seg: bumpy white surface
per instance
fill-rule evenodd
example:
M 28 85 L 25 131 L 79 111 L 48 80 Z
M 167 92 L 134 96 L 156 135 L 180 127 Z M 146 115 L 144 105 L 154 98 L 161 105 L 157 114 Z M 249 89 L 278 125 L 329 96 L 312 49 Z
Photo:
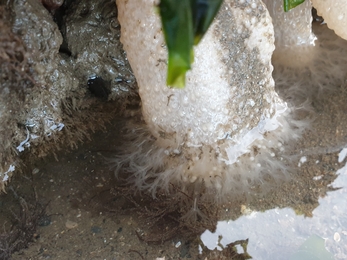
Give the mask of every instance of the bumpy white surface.
M 184 90 L 172 89 L 166 87 L 167 53 L 162 33 L 160 20 L 154 11 L 154 0 L 148 0 L 132 1 L 119 1 L 119 19 L 122 25 L 122 34 L 121 39 L 138 82 L 141 96 L 144 117 L 154 136 L 173 135 L 182 142 L 190 143 L 194 145 L 211 144 L 223 138 L 227 135 L 232 136 L 237 135 L 243 129 L 251 129 L 257 125 L 263 115 L 268 118 L 275 113 L 272 104 L 278 99 L 276 94 L 273 90 L 274 83 L 271 77 L 272 67 L 270 62 L 272 53 L 274 49 L 273 40 L 273 28 L 262 4 L 255 1 L 245 4 L 240 4 L 232 8 L 232 1 L 226 1 L 224 9 L 231 13 L 231 17 L 237 17 L 235 28 L 227 27 L 218 19 L 195 50 L 195 61 L 192 69 L 187 76 L 187 85 Z M 235 36 L 242 39 L 233 46 L 227 38 L 223 40 L 223 34 L 231 33 L 233 28 Z M 256 71 L 261 64 L 265 72 L 259 74 L 250 70 L 248 66 L 253 66 Z M 250 11 L 255 10 L 260 6 L 263 10 L 259 19 Z M 242 9 L 242 5 L 250 9 L 249 13 Z M 248 124 L 243 123 L 248 120 Z
M 335 33 L 347 41 L 347 4 L 346 0 L 312 0 L 312 5 L 316 8 L 319 15 L 323 16 L 324 20 L 327 24 L 329 28 L 335 31 Z
M 275 43 L 276 47 L 273 58 L 289 67 L 300 67 L 307 66 L 314 58 L 317 55 L 314 48 L 316 37 L 312 31 L 312 16 L 311 11 L 312 7 L 310 1 L 306 1 L 302 4 L 293 9 L 289 10 L 288 12 L 284 12 L 283 5 L 283 0 L 265 0 L 264 2 L 266 5 L 272 18 L 275 34 Z
M 315 41 L 315 37 L 311 29 L 312 18 L 311 11 L 312 7 L 310 1 L 306 1 L 302 4 L 284 13 L 283 0 L 264 0 L 263 2 L 265 3 L 272 18 L 275 32 L 275 40 L 276 46 L 287 47 L 291 47 L 301 45 L 310 45 Z
M 317 44 L 314 46 L 306 46 L 306 48 L 300 48 L 298 45 L 298 51 L 293 47 L 288 55 L 284 52 L 277 53 L 277 48 L 273 58 L 273 63 L 275 67 L 273 75 L 275 80 L 277 89 L 281 91 L 282 95 L 287 99 L 293 100 L 298 106 L 307 100 L 323 95 L 331 91 L 344 91 L 342 86 L 346 85 L 347 73 L 346 75 L 347 61 L 347 41 L 339 37 L 332 30 L 324 30 L 326 27 L 314 22 L 313 28 L 317 38 Z
M 118 12 L 122 30 L 121 39 L 138 82 L 142 105 L 143 115 L 150 133 L 145 130 L 134 130 L 131 144 L 127 144 L 127 152 L 116 160 L 118 166 L 127 165 L 127 171 L 131 172 L 140 188 L 155 191 L 158 187 L 167 188 L 171 180 L 191 183 L 202 179 L 206 186 L 223 193 L 228 193 L 237 186 L 248 186 L 261 177 L 264 171 L 270 171 L 282 166 L 275 157 L 288 133 L 289 126 L 282 116 L 287 113 L 286 104 L 281 101 L 275 91 L 272 76 L 271 56 L 274 49 L 274 34 L 270 16 L 261 0 L 243 1 L 225 1 L 213 24 L 195 51 L 195 61 L 192 69 L 187 75 L 187 84 L 185 90 L 171 89 L 166 86 L 167 53 L 161 29 L 161 24 L 154 7 L 157 2 L 152 0 L 117 0 Z
M 275 69 L 273 75 L 275 79 L 277 88 L 286 98 L 294 100 L 297 105 L 301 105 L 310 97 L 316 96 L 320 95 L 326 91 L 332 90 L 339 86 L 343 85 L 346 77 L 346 73 L 345 69 L 347 65 L 346 47 L 347 42 L 337 37 L 331 32 L 326 32 L 322 34 L 321 26 L 317 23 L 312 23 L 311 5 L 310 1 L 305 1 L 305 3 L 287 12 L 283 11 L 283 0 L 266 0 L 265 2 L 272 17 L 275 31 L 275 42 L 276 48 L 272 59 Z M 311 31 L 315 25 L 315 35 Z M 314 43 L 316 38 L 318 43 Z M 309 89 L 307 86 L 313 86 Z

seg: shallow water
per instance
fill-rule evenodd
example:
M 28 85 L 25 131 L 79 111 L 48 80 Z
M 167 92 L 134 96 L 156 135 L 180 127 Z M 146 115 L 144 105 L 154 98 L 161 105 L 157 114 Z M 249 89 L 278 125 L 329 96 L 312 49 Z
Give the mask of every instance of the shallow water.
M 234 221 L 218 221 L 216 232 L 211 232 L 207 230 L 201 235 L 201 239 L 205 245 L 211 250 L 215 249 L 222 250 L 217 241 L 224 247 L 228 244 L 238 240 L 249 239 L 247 251 L 254 259 L 274 259 L 287 259 L 299 250 L 300 246 L 313 235 L 317 235 L 324 239 L 325 245 L 331 254 L 332 259 L 347 259 L 347 217 L 346 219 L 347 206 L 345 201 L 347 189 L 343 188 L 334 192 L 329 192 L 327 196 L 319 199 L 319 206 L 313 210 L 312 217 L 298 216 L 292 208 L 286 208 L 282 209 L 276 208 L 264 212 L 254 211 L 250 211 L 247 216 L 243 216 Z M 347 187 L 347 167 L 345 166 L 337 173 L 341 175 L 331 184 L 336 187 Z M 331 258 L 312 258 L 315 259 L 329 259 Z M 320 250 L 325 250 L 321 246 Z M 309 252 L 313 255 L 315 253 Z
M 233 221 L 225 218 L 218 221 L 216 231 L 206 230 L 201 236 L 201 240 L 205 246 L 211 250 L 216 248 L 220 250 L 228 244 L 238 240 L 248 239 L 247 252 L 255 259 L 288 259 L 297 252 L 303 252 L 298 249 L 307 240 L 316 235 L 325 240 L 319 247 L 322 251 L 321 256 L 315 256 L 308 248 L 306 253 L 311 254 L 312 259 L 347 259 L 347 188 L 346 131 L 347 127 L 346 123 L 347 115 L 346 96 L 343 90 L 334 94 L 330 93 L 323 98 L 319 98 L 319 107 L 315 112 L 315 118 L 310 129 L 306 132 L 304 137 L 296 146 L 297 167 L 292 170 L 298 175 L 292 179 L 293 186 L 285 184 L 277 190 L 258 201 L 254 200 L 247 205 L 241 205 L 242 216 Z M 331 258 L 322 255 L 326 249 L 331 253 Z M 262 208 L 263 200 L 267 200 L 266 207 Z M 292 258 L 296 259 L 308 259 L 306 258 Z M 243 251 L 239 246 L 239 251 Z

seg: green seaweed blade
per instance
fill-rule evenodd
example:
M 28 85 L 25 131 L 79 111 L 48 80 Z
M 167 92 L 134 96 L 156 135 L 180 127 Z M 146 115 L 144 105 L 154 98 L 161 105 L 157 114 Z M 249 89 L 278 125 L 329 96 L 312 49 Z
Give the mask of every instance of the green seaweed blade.
M 168 86 L 176 88 L 184 88 L 186 72 L 190 69 L 194 59 L 194 53 L 193 46 L 199 43 L 203 36 L 205 34 L 222 4 L 223 0 L 161 0 L 159 6 L 159 11 L 161 18 L 165 39 L 168 49 L 168 59 L 167 84 Z
M 171 87 L 182 88 L 185 86 L 185 74 L 190 69 L 193 58 L 191 54 L 193 46 L 193 33 L 192 16 L 190 2 L 186 0 L 161 0 L 159 8 L 165 39 L 168 49 L 168 62 L 167 85 Z
M 284 11 L 287 12 L 291 9 L 292 9 L 301 4 L 306 0 L 283 0 L 284 2 Z
M 214 18 L 217 14 L 223 1 L 224 0 L 191 0 L 191 6 L 193 18 L 194 36 L 194 45 L 197 45 L 199 43 L 203 36 L 206 32 L 211 24 Z

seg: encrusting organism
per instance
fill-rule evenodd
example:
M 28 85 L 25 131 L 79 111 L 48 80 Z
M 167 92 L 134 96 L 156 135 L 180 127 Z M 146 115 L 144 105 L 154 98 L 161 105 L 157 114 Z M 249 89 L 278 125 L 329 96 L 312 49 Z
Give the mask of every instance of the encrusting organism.
M 270 15 L 262 1 L 224 1 L 217 16 L 201 42 L 194 50 L 195 54 L 192 70 L 187 73 L 185 89 L 168 88 L 166 84 L 167 52 L 162 33 L 160 19 L 155 10 L 156 1 L 150 0 L 130 1 L 117 1 L 119 20 L 121 24 L 121 40 L 138 83 L 144 122 L 140 123 L 132 122 L 127 125 L 127 135 L 130 141 L 123 146 L 123 151 L 114 160 L 118 174 L 122 172 L 127 174 L 128 180 L 135 184 L 139 190 L 148 190 L 155 196 L 158 190 L 170 190 L 170 183 L 174 183 L 196 198 L 202 186 L 205 192 L 201 199 L 208 199 L 212 197 L 218 201 L 222 201 L 232 194 L 243 193 L 260 184 L 264 185 L 266 179 L 279 180 L 286 178 L 286 168 L 285 144 L 300 137 L 301 131 L 307 126 L 307 122 L 295 120 L 290 107 L 276 94 L 272 73 L 271 57 L 274 50 L 274 31 Z

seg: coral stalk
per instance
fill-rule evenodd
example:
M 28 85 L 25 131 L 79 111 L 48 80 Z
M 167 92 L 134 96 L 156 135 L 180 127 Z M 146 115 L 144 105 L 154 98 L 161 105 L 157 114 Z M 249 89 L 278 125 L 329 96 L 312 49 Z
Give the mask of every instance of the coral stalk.
M 246 190 L 251 186 L 262 181 L 266 175 L 284 167 L 278 155 L 283 149 L 283 143 L 298 136 L 285 118 L 289 112 L 286 103 L 281 100 L 275 91 L 272 76 L 271 56 L 274 49 L 274 32 L 270 16 L 264 4 L 260 0 L 246 1 L 225 1 L 209 30 L 195 50 L 195 58 L 192 70 L 187 72 L 186 89 L 171 89 L 166 86 L 167 54 L 159 18 L 155 11 L 156 0 L 117 1 L 119 20 L 121 24 L 121 40 L 138 83 L 142 104 L 142 112 L 146 127 L 133 132 L 132 144 L 127 144 L 127 151 L 116 159 L 117 167 L 131 173 L 131 177 L 140 189 L 149 189 L 155 194 L 158 189 L 169 189 L 169 183 L 177 183 L 183 187 L 192 183 L 202 183 L 207 189 L 208 193 L 212 192 L 220 198 L 237 190 Z

